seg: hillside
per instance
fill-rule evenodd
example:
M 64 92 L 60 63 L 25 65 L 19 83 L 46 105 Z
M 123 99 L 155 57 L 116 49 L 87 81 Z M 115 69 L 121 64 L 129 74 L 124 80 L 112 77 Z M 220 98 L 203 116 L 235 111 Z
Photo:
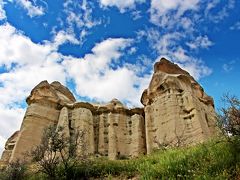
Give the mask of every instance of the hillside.
M 192 147 L 188 147 L 157 150 L 151 154 L 134 159 L 116 160 L 110 160 L 102 158 L 94 159 L 90 159 L 83 162 L 78 162 L 77 166 L 73 169 L 74 171 L 72 178 L 75 179 L 240 179 L 240 157 L 239 152 L 240 142 L 239 138 L 232 138 L 230 141 L 226 139 L 220 139 L 220 138 Z M 23 172 L 25 179 L 49 179 L 40 172 L 36 173 L 36 168 L 30 168 L 35 170 L 33 171 Z M 64 171 L 59 166 L 57 172 L 57 179 L 64 179 L 63 176 Z M 0 177 L 4 178 L 3 173 Z M 32 165 L 29 167 L 36 167 Z

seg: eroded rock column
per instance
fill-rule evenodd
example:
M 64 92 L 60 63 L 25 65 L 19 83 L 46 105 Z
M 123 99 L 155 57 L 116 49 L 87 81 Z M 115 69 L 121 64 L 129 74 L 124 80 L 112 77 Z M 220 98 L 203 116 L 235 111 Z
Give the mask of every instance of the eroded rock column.
M 83 136 L 81 140 L 77 151 L 79 155 L 83 154 L 84 155 L 89 155 L 94 154 L 95 150 L 94 148 L 95 146 L 94 137 L 93 118 L 92 112 L 89 109 L 85 108 L 77 108 L 72 111 L 72 119 L 73 127 L 75 131 L 80 131 L 78 132 L 83 133 Z

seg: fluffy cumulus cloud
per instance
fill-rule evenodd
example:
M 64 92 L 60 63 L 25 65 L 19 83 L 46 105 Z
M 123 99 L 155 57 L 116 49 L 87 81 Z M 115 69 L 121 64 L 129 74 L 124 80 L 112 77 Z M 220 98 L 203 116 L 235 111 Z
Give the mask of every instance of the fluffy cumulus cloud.
M 7 109 L 2 107 L 0 107 L 1 120 L 0 123 L 1 131 L 0 138 L 0 148 L 3 148 L 4 142 L 1 141 L 1 140 L 5 140 L 9 137 L 8 135 L 13 133 L 12 130 L 16 130 L 19 129 L 21 121 L 19 119 L 23 118 L 24 114 L 24 110 L 21 108 L 11 108 Z M 8 121 L 8 123 L 5 122 Z
M 17 64 L 19 66 L 31 64 L 32 65 L 41 65 L 48 59 L 59 59 L 56 53 L 58 46 L 68 41 L 72 43 L 78 43 L 78 40 L 73 36 L 63 31 L 57 32 L 54 39 L 52 43 L 47 41 L 41 44 L 32 42 L 31 39 L 25 36 L 19 31 L 17 31 L 14 27 L 7 23 L 0 27 L 0 47 L 1 51 L 0 58 L 0 66 L 6 66 L 7 69 L 11 68 L 13 64 Z
M 17 2 L 20 6 L 26 10 L 28 15 L 31 17 L 44 15 L 44 8 L 41 6 L 37 6 L 35 3 L 35 1 L 25 0 L 17 0 Z
M 33 43 L 29 38 L 22 35 L 12 26 L 10 24 L 7 24 L 0 26 L 0 47 L 1 51 L 0 60 L 0 65 L 4 65 L 8 68 L 10 68 L 12 63 L 17 63 L 21 65 L 29 63 L 41 63 L 51 50 L 51 48 L 49 45 L 41 46 L 43 45 Z M 25 50 L 28 49 L 28 51 Z
M 86 54 L 82 59 L 75 58 L 70 56 L 65 58 L 63 63 L 66 68 L 69 75 L 75 82 L 77 86 L 77 93 L 82 96 L 86 96 L 92 99 L 99 101 L 109 101 L 114 98 L 117 98 L 131 105 L 140 105 L 139 100 L 141 91 L 145 86 L 144 82 L 148 80 L 148 76 L 141 78 L 137 76 L 135 71 L 124 65 L 122 66 L 118 66 L 119 62 L 119 58 L 123 55 L 122 49 L 123 50 L 132 44 L 132 40 L 128 39 L 118 38 L 112 39 L 110 38 L 98 44 L 92 49 L 92 54 Z M 113 63 L 115 65 L 113 68 Z
M 109 5 L 109 7 L 113 6 L 117 7 L 120 11 L 121 12 L 123 13 L 124 12 L 128 9 L 130 9 L 135 8 L 135 7 L 137 3 L 142 3 L 146 1 L 144 0 L 100 0 L 100 2 L 103 7 L 108 7 Z

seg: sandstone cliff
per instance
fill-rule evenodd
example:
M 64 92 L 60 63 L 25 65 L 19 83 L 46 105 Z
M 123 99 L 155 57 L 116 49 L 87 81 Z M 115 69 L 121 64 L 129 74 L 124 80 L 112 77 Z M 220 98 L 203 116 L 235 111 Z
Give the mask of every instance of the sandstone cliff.
M 141 100 L 144 106 L 145 113 L 146 145 L 148 154 L 154 149 L 164 144 L 168 144 L 178 146 L 180 145 L 193 144 L 201 142 L 214 135 L 215 131 L 215 115 L 213 99 L 207 95 L 205 93 L 203 89 L 194 79 L 189 73 L 183 70 L 178 66 L 163 58 L 154 65 L 154 73 L 148 89 L 144 90 Z
M 138 156 L 141 154 L 149 153 L 165 144 L 176 146 L 200 143 L 215 134 L 215 117 L 214 104 L 212 98 L 205 94 L 204 90 L 194 79 L 190 74 L 166 59 L 163 58 L 154 65 L 154 73 L 148 89 L 143 92 L 141 101 L 145 108 L 139 108 L 129 109 L 116 99 L 106 104 L 93 104 L 85 102 L 77 102 L 71 92 L 57 81 L 50 84 L 46 81 L 41 82 L 32 90 L 30 95 L 27 99 L 28 107 L 22 123 L 21 129 L 8 139 L 5 150 L 2 156 L 2 161 L 7 162 L 23 158 L 24 153 L 40 143 L 41 137 L 45 128 L 52 124 L 57 124 L 57 127 L 64 127 L 65 134 L 71 135 L 71 131 L 75 129 L 86 130 L 85 144 L 87 149 L 84 153 L 91 154 L 96 154 L 102 156 L 107 156 L 113 160 L 122 155 L 132 157 Z M 78 153 L 80 154 L 84 152 L 79 148 Z

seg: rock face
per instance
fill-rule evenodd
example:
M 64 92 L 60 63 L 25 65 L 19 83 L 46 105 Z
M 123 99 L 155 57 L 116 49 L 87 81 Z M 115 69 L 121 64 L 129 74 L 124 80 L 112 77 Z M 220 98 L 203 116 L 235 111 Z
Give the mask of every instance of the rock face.
M 146 142 L 147 152 L 149 153 L 156 148 L 164 144 L 177 145 L 175 146 L 199 143 L 214 135 L 216 130 L 215 126 L 216 118 L 214 107 L 213 99 L 204 93 L 203 88 L 191 77 L 189 73 L 183 70 L 178 66 L 163 58 L 154 65 L 154 73 L 148 89 L 145 90 L 142 95 L 141 100 L 144 106 L 145 116 Z
M 50 84 L 46 81 L 41 82 L 32 90 L 30 95 L 27 99 L 28 107 L 22 123 L 20 131 L 11 136 L 7 142 L 1 160 L 5 162 L 13 161 L 19 158 L 23 158 L 24 154 L 40 143 L 44 129 L 53 124 L 63 127 L 64 133 L 70 136 L 75 129 L 85 130 L 86 134 L 84 141 L 86 150 L 78 149 L 79 154 L 85 153 L 91 155 L 107 156 L 111 159 L 115 159 L 122 156 L 135 157 L 141 154 L 149 153 L 165 144 L 176 146 L 194 144 L 204 141 L 215 134 L 215 117 L 214 104 L 212 98 L 206 95 L 202 87 L 191 77 L 189 73 L 167 60 L 163 58 L 154 65 L 154 73 L 148 89 L 143 92 L 141 101 L 145 108 L 140 108 L 128 109 L 119 101 L 115 99 L 106 104 L 93 104 L 85 102 L 77 102 L 71 92 L 57 81 Z
M 41 139 L 44 129 L 48 127 L 49 125 L 58 123 L 58 119 L 59 117 L 60 111 L 59 107 L 66 103 L 74 103 L 75 99 L 71 92 L 63 86 L 58 82 L 54 82 L 50 84 L 46 81 L 44 81 L 39 84 L 32 90 L 30 95 L 27 99 L 28 107 L 23 120 L 17 140 L 13 149 L 10 157 L 10 161 L 12 161 L 23 157 L 23 155 L 26 151 L 30 151 L 32 148 L 40 143 Z

